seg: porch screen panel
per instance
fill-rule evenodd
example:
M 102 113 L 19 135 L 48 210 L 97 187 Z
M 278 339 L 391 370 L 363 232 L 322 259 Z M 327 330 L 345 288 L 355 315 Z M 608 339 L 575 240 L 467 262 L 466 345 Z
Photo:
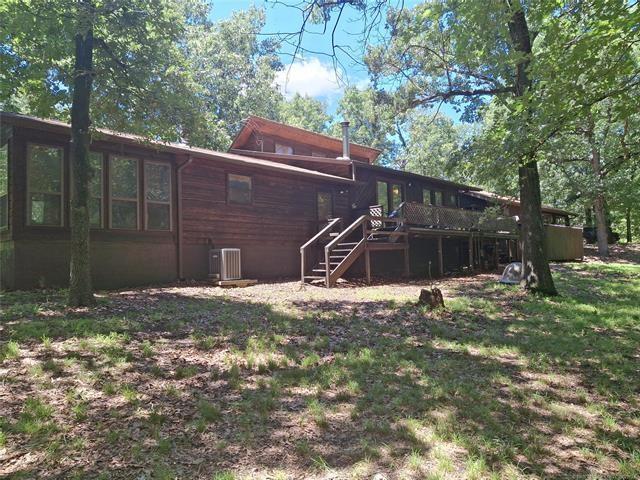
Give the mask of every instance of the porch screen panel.
M 138 229 L 138 163 L 137 159 L 115 156 L 110 159 L 110 173 L 111 179 L 110 183 L 111 197 L 111 227 L 115 229 L 127 229 L 134 230 Z
M 403 196 L 402 185 L 398 184 L 391 184 L 390 194 L 391 198 L 390 197 L 391 205 L 391 211 L 395 210 L 399 207 L 403 200 Z
M 383 207 L 383 216 L 389 214 L 388 188 L 387 182 L 379 181 L 377 183 L 377 203 Z
M 145 179 L 146 193 L 145 193 L 147 217 L 147 229 L 152 230 L 171 230 L 171 168 L 169 164 L 145 162 Z
M 92 171 L 92 174 L 89 185 L 89 191 L 90 195 L 89 202 L 89 209 L 90 223 L 91 227 L 98 228 L 103 226 L 103 169 L 103 154 L 96 152 L 90 152 L 89 158 Z
M 27 181 L 28 191 L 28 224 L 36 226 L 62 226 L 63 220 L 62 206 L 63 200 L 63 148 L 36 145 L 28 145 Z
M 317 204 L 318 220 L 323 221 L 327 220 L 333 216 L 333 207 L 332 196 L 330 192 L 317 192 Z
M 8 145 L 6 142 L 0 149 L 0 228 L 8 227 Z
M 443 192 L 441 191 L 435 191 L 434 194 L 434 204 L 438 206 L 442 206 L 443 204 Z
M 422 198 L 423 202 L 421 202 L 425 205 L 430 205 L 432 204 L 431 197 L 431 190 L 426 188 L 422 190 Z

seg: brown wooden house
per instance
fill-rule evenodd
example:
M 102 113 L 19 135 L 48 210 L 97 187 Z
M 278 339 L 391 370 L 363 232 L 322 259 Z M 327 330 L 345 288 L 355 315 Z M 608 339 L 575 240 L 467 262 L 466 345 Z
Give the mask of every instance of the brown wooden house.
M 234 141 L 229 152 L 218 152 L 175 144 L 148 141 L 135 136 L 98 129 L 91 145 L 91 161 L 96 173 L 91 184 L 91 250 L 94 281 L 97 289 L 167 282 L 179 279 L 205 279 L 209 272 L 208 254 L 212 248 L 240 248 L 243 277 L 259 279 L 300 276 L 333 284 L 339 276 L 351 274 L 425 274 L 431 261 L 433 276 L 458 269 L 483 267 L 488 262 L 517 257 L 517 224 L 508 218 L 482 223 L 479 212 L 463 208 L 465 199 L 480 189 L 439 179 L 412 174 L 374 165 L 378 150 L 252 116 Z M 0 116 L 0 287 L 12 289 L 65 285 L 68 281 L 70 176 L 69 159 L 70 126 L 64 123 L 3 112 Z

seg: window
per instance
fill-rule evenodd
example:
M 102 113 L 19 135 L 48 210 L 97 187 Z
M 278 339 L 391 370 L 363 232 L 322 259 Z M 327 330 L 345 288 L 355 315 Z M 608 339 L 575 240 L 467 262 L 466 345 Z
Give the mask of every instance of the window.
M 457 205 L 457 196 L 455 192 L 449 192 L 447 195 L 447 200 L 446 205 L 454 207 L 458 206 Z
M 402 185 L 398 184 L 391 184 L 391 188 L 390 192 L 391 196 L 390 200 L 391 206 L 391 211 L 395 211 L 399 207 L 403 200 L 403 192 Z
M 110 158 L 110 190 L 111 194 L 110 211 L 110 219 L 111 227 L 115 229 L 128 229 L 133 230 L 138 229 L 138 163 L 137 159 L 115 156 Z
M 425 205 L 430 205 L 432 204 L 431 197 L 431 190 L 429 189 L 423 188 L 422 193 L 422 203 Z
M 247 205 L 252 203 L 252 181 L 251 177 L 247 176 L 233 174 L 229 174 L 227 180 L 227 195 L 228 203 L 234 204 Z
M 389 212 L 388 190 L 388 186 L 387 182 L 379 181 L 377 183 L 377 203 L 382 206 L 383 212 L 383 216 L 388 214 Z
M 171 166 L 165 163 L 145 162 L 145 187 L 146 221 L 146 228 L 150 230 L 171 230 Z
M 434 194 L 434 204 L 438 206 L 442 206 L 443 204 L 443 192 L 441 191 L 435 191 Z
M 293 148 L 290 146 L 282 144 L 276 142 L 275 145 L 275 153 L 292 155 L 293 153 Z
M 0 149 L 0 228 L 8 227 L 8 143 L 5 143 Z
M 103 154 L 96 152 L 90 152 L 89 157 L 92 173 L 89 184 L 89 192 L 90 196 L 89 201 L 89 209 L 90 225 L 91 227 L 100 228 L 103 226 Z
M 331 192 L 317 192 L 317 206 L 318 220 L 323 221 L 330 219 L 333 215 L 333 200 Z
M 28 179 L 28 224 L 42 226 L 62 226 L 63 220 L 62 208 L 63 204 L 63 149 L 38 145 L 28 145 L 27 175 Z

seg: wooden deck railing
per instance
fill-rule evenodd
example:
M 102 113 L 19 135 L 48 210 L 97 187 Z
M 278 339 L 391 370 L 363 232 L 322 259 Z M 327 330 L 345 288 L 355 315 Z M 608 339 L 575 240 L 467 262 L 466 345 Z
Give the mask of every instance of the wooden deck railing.
M 517 234 L 517 222 L 512 217 L 487 218 L 480 212 L 455 208 L 428 205 L 412 202 L 404 202 L 400 207 L 401 215 L 404 219 L 407 225 L 446 230 L 482 231 L 485 232 Z

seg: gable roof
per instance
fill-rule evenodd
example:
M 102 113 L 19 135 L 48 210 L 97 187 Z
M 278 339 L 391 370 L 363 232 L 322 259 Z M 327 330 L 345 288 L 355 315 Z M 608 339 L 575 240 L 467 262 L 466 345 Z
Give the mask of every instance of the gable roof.
M 252 115 L 246 119 L 244 125 L 233 141 L 230 150 L 242 149 L 253 133 L 257 133 L 270 135 L 274 135 L 322 148 L 342 152 L 342 139 L 314 132 L 257 116 Z M 351 153 L 355 156 L 366 158 L 370 164 L 380 155 L 381 150 L 351 142 L 350 147 Z
M 221 152 L 197 147 L 192 147 L 184 144 L 151 140 L 141 136 L 99 128 L 94 130 L 102 135 L 98 140 L 109 140 L 130 145 L 155 149 L 159 151 L 195 156 L 212 160 L 217 160 L 285 173 L 339 183 L 352 184 L 356 182 L 351 179 L 324 173 L 317 171 L 262 159 L 225 152 Z M 49 119 L 44 119 L 21 114 L 0 111 L 0 124 L 6 123 L 20 127 L 33 128 L 50 131 L 55 133 L 71 135 L 71 126 L 61 121 Z
M 504 196 L 484 190 L 480 190 L 476 191 L 469 191 L 463 192 L 467 195 L 490 202 L 519 207 L 521 202 L 517 198 Z M 556 214 L 574 216 L 577 215 L 569 211 L 546 205 L 542 205 L 541 212 Z

